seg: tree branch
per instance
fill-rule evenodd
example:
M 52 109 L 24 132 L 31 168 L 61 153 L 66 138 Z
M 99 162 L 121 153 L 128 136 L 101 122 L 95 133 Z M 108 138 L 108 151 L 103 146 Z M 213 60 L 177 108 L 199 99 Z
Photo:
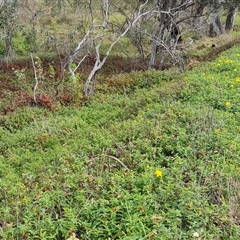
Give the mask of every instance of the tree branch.
M 37 105 L 36 93 L 39 81 L 38 80 L 36 68 L 33 55 L 31 52 L 30 55 L 31 58 L 34 71 L 35 81 L 35 85 L 33 91 L 33 95 L 34 101 Z
M 107 155 L 103 154 L 102 156 L 110 158 L 116 161 L 128 171 L 130 171 L 130 169 L 121 161 L 117 158 L 111 155 Z

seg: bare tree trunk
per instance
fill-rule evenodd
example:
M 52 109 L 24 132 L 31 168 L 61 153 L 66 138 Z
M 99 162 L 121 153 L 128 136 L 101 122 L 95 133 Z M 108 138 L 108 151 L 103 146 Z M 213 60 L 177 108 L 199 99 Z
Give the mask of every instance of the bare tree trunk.
M 227 17 L 226 19 L 225 30 L 228 32 L 232 30 L 233 28 L 234 23 L 235 15 L 238 9 L 238 7 L 231 7 L 228 11 Z
M 203 12 L 205 7 L 209 4 L 208 3 L 204 3 L 197 1 L 196 2 L 193 6 L 192 13 L 191 12 L 192 18 L 192 24 L 191 24 L 193 29 L 197 31 L 199 31 L 199 30 L 204 24 L 204 20 L 203 18 L 204 12 Z
M 219 36 L 219 35 L 223 34 L 223 26 L 222 26 L 220 18 L 221 18 L 221 9 L 222 9 L 220 0 L 215 0 L 213 5 L 212 6 L 212 12 L 210 22 L 209 31 L 209 35 L 212 37 Z
M 9 18 L 7 18 L 6 31 L 6 35 L 5 39 L 6 49 L 5 57 L 8 61 L 9 60 L 14 57 L 14 52 L 12 42 L 13 33 L 12 28 L 12 24 Z
M 170 12 L 170 9 L 172 5 L 174 2 L 174 0 L 166 1 L 165 0 L 162 4 L 160 0 L 158 0 L 157 4 L 159 7 L 160 15 L 158 18 L 159 23 L 156 31 L 154 35 L 153 33 L 152 43 L 152 47 L 151 52 L 150 59 L 148 63 L 148 69 L 151 69 L 155 63 L 157 51 L 160 44 L 161 45 L 164 41 L 163 42 L 164 35 L 164 31 L 166 27 L 166 21 L 167 17 Z
M 14 13 L 17 6 L 18 1 L 16 0 L 7 0 L 9 1 L 4 1 L 0 2 L 0 7 L 1 13 L 0 11 L 1 16 L 1 20 L 4 28 L 5 34 L 5 42 L 6 48 L 5 57 L 7 61 L 14 57 L 14 53 L 12 41 L 14 28 Z
M 159 69 L 162 69 L 164 62 L 166 56 L 164 55 L 168 54 L 174 59 L 177 61 L 173 52 L 175 50 L 177 43 L 182 40 L 181 35 L 180 29 L 177 22 L 177 18 L 182 10 L 183 11 L 190 6 L 191 1 L 184 0 L 180 1 L 170 0 L 164 1 L 158 1 L 157 5 L 159 6 L 159 10 L 160 16 L 158 17 L 159 23 L 156 31 L 153 35 L 152 41 L 152 45 L 150 57 L 148 64 L 148 69 L 151 69 L 155 63 L 156 58 L 158 49 L 161 48 L 160 55 L 160 62 Z
M 148 67 L 150 70 L 153 66 L 155 62 L 157 51 L 159 46 L 159 42 L 161 41 L 160 37 L 163 36 L 164 29 L 165 27 L 163 23 L 164 22 L 160 20 L 159 23 L 157 30 L 153 37 L 152 42 L 152 46 L 150 58 L 148 65 Z M 164 19 L 165 14 L 160 14 L 163 15 L 159 18 Z

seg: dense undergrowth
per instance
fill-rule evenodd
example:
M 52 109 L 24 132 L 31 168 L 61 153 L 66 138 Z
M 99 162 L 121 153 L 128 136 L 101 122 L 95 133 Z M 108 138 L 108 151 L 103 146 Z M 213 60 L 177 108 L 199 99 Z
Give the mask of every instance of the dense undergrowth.
M 40 107 L 19 108 L 14 112 L 9 112 L 0 118 L 0 235 L 2 239 L 87 239 L 91 240 L 110 239 L 236 239 L 240 238 L 240 178 L 240 104 L 240 47 L 234 47 L 210 63 L 203 64 L 181 76 L 172 70 L 168 72 L 151 71 L 119 75 L 112 78 L 99 85 L 95 95 L 91 100 L 86 100 L 82 106 L 59 106 L 54 112 Z

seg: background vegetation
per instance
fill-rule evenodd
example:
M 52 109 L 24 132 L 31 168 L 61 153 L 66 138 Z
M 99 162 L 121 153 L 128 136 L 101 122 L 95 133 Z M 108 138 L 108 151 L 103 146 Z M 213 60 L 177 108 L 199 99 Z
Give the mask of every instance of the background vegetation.
M 238 102 L 240 97 L 240 49 L 237 38 L 238 30 L 237 25 L 231 35 L 224 35 L 217 38 L 202 38 L 185 48 L 183 57 L 186 62 L 186 70 L 183 74 L 179 68 L 170 68 L 164 71 L 154 69 L 146 70 L 142 64 L 133 57 L 136 52 L 131 52 L 131 58 L 123 58 L 122 54 L 127 46 L 133 49 L 127 38 L 123 38 L 100 72 L 94 95 L 90 97 L 84 96 L 81 91 L 85 83 L 85 79 L 93 65 L 90 57 L 76 73 L 76 79 L 66 73 L 64 81 L 61 77 L 61 59 L 51 54 L 36 52 L 33 65 L 28 54 L 23 54 L 24 58 L 1 62 L 0 89 L 0 238 L 5 240 L 12 239 L 56 239 L 61 240 L 138 239 L 234 239 L 240 239 L 240 158 L 240 106 Z M 18 35 L 14 35 L 14 41 L 24 44 L 20 30 Z M 35 96 L 36 80 L 34 72 L 37 76 L 38 83 Z M 30 45 L 26 44 L 23 49 L 27 52 Z M 64 27 L 57 30 L 66 31 L 70 28 Z M 56 96 L 56 86 L 60 82 L 58 92 Z M 107 48 L 108 43 L 104 42 L 102 46 Z

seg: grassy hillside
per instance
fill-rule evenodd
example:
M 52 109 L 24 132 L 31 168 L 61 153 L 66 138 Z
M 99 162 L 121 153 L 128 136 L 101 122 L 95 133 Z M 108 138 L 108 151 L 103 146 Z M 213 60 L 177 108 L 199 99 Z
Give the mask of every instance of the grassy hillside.
M 40 107 L 26 107 L 0 117 L 0 235 L 2 239 L 87 239 L 91 240 L 110 239 L 138 240 L 143 239 L 240 239 L 240 195 L 240 174 L 240 104 L 240 46 L 235 46 L 210 63 L 205 63 L 182 75 L 174 70 L 167 72 L 151 71 L 119 75 L 111 78 L 99 85 L 95 95 L 91 100 L 84 101 L 81 107 L 59 107 L 52 112 Z

